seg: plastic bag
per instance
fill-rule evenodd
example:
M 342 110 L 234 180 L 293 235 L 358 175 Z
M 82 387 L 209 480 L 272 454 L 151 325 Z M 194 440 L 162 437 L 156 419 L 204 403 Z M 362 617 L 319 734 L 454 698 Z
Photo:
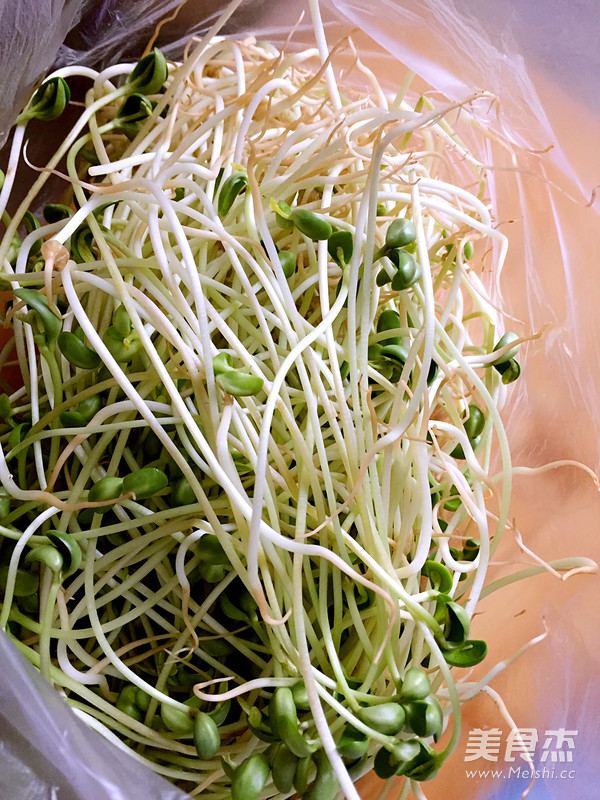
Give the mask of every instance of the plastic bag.
M 356 0 L 322 0 L 322 8 L 330 45 L 351 31 L 362 58 L 388 87 L 394 87 L 407 66 L 422 78 L 421 88 L 458 100 L 481 88 L 496 94 L 501 104 L 472 108 L 484 124 L 512 139 L 518 160 L 500 146 L 476 153 L 489 164 L 496 200 L 495 216 L 508 231 L 512 247 L 498 288 L 508 312 L 533 334 L 549 324 L 541 338 L 529 346 L 525 374 L 511 395 L 508 424 L 516 464 L 533 465 L 572 457 L 598 469 L 600 432 L 598 358 L 600 283 L 592 275 L 600 244 L 597 205 L 590 203 L 600 174 L 600 165 L 594 144 L 600 124 L 593 112 L 599 98 L 593 67 L 599 59 L 586 32 L 591 29 L 585 4 L 578 7 L 581 16 L 575 21 L 569 9 L 537 4 L 511 4 L 509 13 L 492 3 L 461 2 L 460 9 L 449 0 L 405 1 L 378 0 L 367 5 Z M 549 574 L 502 591 L 482 604 L 476 623 L 482 636 L 493 630 L 488 667 L 510 656 L 517 648 L 544 631 L 542 615 L 549 630 L 545 640 L 523 654 L 518 661 L 492 681 L 518 727 L 536 731 L 536 765 L 541 763 L 547 730 L 576 730 L 575 747 L 562 755 L 574 771 L 574 777 L 541 775 L 530 793 L 531 798 L 595 797 L 598 775 L 593 759 L 599 738 L 600 700 L 592 689 L 600 658 L 588 632 L 598 628 L 597 576 L 579 576 L 562 586 Z M 590 539 L 598 512 L 597 492 L 589 476 L 573 466 L 515 480 L 514 515 L 527 546 L 549 559 L 577 553 L 600 559 L 598 544 Z M 429 798 L 492 797 L 502 800 L 521 796 L 530 781 L 509 768 L 526 765 L 518 753 L 506 760 L 507 727 L 489 696 L 465 705 L 464 736 L 439 778 L 424 787 Z M 305 3 L 295 2 L 242 4 L 229 29 L 249 32 L 280 45 L 285 42 Z M 503 739 L 494 761 L 465 762 L 467 740 L 472 729 L 501 728 Z M 198 10 L 189 2 L 161 35 L 172 40 L 168 51 L 174 55 L 191 33 L 206 30 L 206 21 L 192 29 Z M 511 540 L 490 579 L 532 562 Z M 577 54 L 585 41 L 590 47 L 575 73 L 571 58 L 549 59 L 545 53 L 560 46 L 561 52 Z M 58 57 L 76 60 L 82 51 L 72 46 Z M 305 22 L 294 35 L 291 46 L 298 46 L 307 30 Z M 489 765 L 505 771 L 500 777 L 483 775 Z M 121 58 L 126 40 L 110 52 Z M 547 26 L 538 24 L 542 12 Z
M 68 64 L 106 65 L 128 55 L 133 59 L 144 46 L 159 21 L 169 16 L 181 4 L 181 0 L 151 0 L 144 2 L 132 0 L 3 0 L 0 4 L 0 39 L 3 45 L 0 51 L 0 65 L 3 77 L 0 87 L 0 147 L 4 144 L 16 115 L 22 108 L 33 88 L 51 68 Z M 218 2 L 209 8 L 195 8 L 195 21 L 209 17 L 218 6 Z
M 58 49 L 73 23 L 80 8 L 81 0 L 66 0 L 57 3 L 52 0 L 35 0 L 31 4 L 4 0 L 0 5 L 0 39 L 3 45 L 0 51 L 0 67 L 3 77 L 0 87 L 0 147 L 6 140 L 13 120 L 26 101 L 34 84 L 41 78 L 51 65 Z
M 0 666 L 2 677 L 0 684 L 0 797 L 15 800 L 135 800 L 184 800 L 185 795 L 152 771 L 112 744 L 107 742 L 76 717 L 59 695 L 20 654 L 2 632 L 0 638 Z

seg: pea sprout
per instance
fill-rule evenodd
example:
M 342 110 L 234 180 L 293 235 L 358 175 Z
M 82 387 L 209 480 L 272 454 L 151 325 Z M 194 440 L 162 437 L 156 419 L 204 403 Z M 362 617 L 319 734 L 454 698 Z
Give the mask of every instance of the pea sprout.
M 138 63 L 79 73 L 91 81 L 78 120 L 7 225 L 0 247 L 1 277 L 15 294 L 9 314 L 24 385 L 0 402 L 0 579 L 3 596 L 0 623 L 89 725 L 194 795 L 210 798 L 359 798 L 353 781 L 372 769 L 383 779 L 402 774 L 409 785 L 433 777 L 458 740 L 461 699 L 454 672 L 485 659 L 486 642 L 471 638 L 470 625 L 493 553 L 508 525 L 512 462 L 499 411 L 509 383 L 519 377 L 518 348 L 528 337 L 506 332 L 481 280 L 482 258 L 493 242 L 494 269 L 500 271 L 508 243 L 490 214 L 483 166 L 464 150 L 447 118 L 483 96 L 435 107 L 421 99 L 389 101 L 337 85 L 316 6 L 311 2 L 318 48 L 280 54 L 270 45 L 212 37 L 190 46 L 183 63 L 168 63 L 156 49 Z M 27 118 L 53 118 L 69 102 L 68 79 L 79 72 L 73 67 L 52 75 L 19 118 L 11 163 L 18 161 Z M 64 160 L 68 190 L 37 219 L 34 212 L 46 181 Z M 0 202 L 4 210 L 12 187 L 5 183 Z M 436 744 L 447 727 L 452 730 L 443 749 Z M 586 567 L 575 558 L 563 568 Z M 26 230 L 15 255 L 13 240 Z

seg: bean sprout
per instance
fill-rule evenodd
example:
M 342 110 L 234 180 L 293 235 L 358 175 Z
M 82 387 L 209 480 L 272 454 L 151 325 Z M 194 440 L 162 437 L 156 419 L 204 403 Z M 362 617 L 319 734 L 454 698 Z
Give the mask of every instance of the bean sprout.
M 469 622 L 484 587 L 489 562 L 507 525 L 512 467 L 500 411 L 507 385 L 520 374 L 515 354 L 524 338 L 504 335 L 502 318 L 485 292 L 482 270 L 500 273 L 508 244 L 490 212 L 483 169 L 449 127 L 458 110 L 467 126 L 469 107 L 491 99 L 481 94 L 435 108 L 422 97 L 388 104 L 373 75 L 357 62 L 376 89 L 370 94 L 338 85 L 316 6 L 311 2 L 318 47 L 298 53 L 278 52 L 266 44 L 215 37 L 191 45 L 183 63 L 168 63 L 154 50 L 134 69 L 126 64 L 80 74 L 91 81 L 79 119 L 12 218 L 0 247 L 4 281 L 15 291 L 11 320 L 25 387 L 0 398 L 2 623 L 90 725 L 195 796 L 226 798 L 245 772 L 267 768 L 256 798 L 313 797 L 332 768 L 336 793 L 357 799 L 356 778 L 373 768 L 381 778 L 403 773 L 412 786 L 434 774 L 459 738 L 460 696 L 454 671 L 484 659 L 486 643 L 469 638 Z M 63 205 L 46 207 L 41 228 L 30 212 L 52 172 L 69 179 Z M 218 751 L 208 758 L 198 721 L 217 729 Z M 296 766 L 287 789 L 278 769 L 284 755 Z M 19 161 L 26 118 L 13 139 L 11 164 Z M 447 726 L 453 730 L 443 750 L 434 746 Z M 12 189 L 8 180 L 0 197 L 3 209 Z

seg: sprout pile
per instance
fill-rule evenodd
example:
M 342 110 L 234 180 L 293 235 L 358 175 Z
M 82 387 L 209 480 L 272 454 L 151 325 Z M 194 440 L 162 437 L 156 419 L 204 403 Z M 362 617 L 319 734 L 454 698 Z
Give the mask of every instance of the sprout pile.
M 182 63 L 168 63 L 156 48 L 134 65 L 60 69 L 39 88 L 17 122 L 0 204 L 6 231 L 0 247 L 3 287 L 11 292 L 4 318 L 15 334 L 0 356 L 4 364 L 16 353 L 24 385 L 0 397 L 0 553 L 1 625 L 88 724 L 194 796 L 248 800 L 299 796 L 307 800 L 360 797 L 353 781 L 372 769 L 382 780 L 405 775 L 404 795 L 436 773 L 459 739 L 461 669 L 483 661 L 487 645 L 470 635 L 470 621 L 484 586 L 487 566 L 507 523 L 511 475 L 509 448 L 498 411 L 507 385 L 519 376 L 518 337 L 505 331 L 482 283 L 483 270 L 500 270 L 507 244 L 491 218 L 484 169 L 456 137 L 448 121 L 466 108 L 400 94 L 389 99 L 358 60 L 354 71 L 370 84 L 367 91 L 340 89 L 323 47 L 282 53 L 265 44 L 215 37 L 191 44 Z M 55 120 L 70 102 L 79 117 L 12 217 L 6 211 L 29 120 Z M 43 208 L 38 201 L 51 174 L 67 189 Z M 72 104 L 68 84 L 75 75 L 88 81 L 83 103 Z

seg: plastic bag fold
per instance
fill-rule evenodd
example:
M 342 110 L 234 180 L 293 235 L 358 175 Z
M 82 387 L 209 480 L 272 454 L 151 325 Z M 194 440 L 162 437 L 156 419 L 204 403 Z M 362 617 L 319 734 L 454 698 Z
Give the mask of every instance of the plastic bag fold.
M 56 691 L 22 656 L 4 633 L 0 632 L 0 796 L 12 800 L 183 800 L 186 796 L 147 767 L 105 740 L 79 720 Z
M 50 67 L 60 46 L 76 18 L 81 6 L 81 0 L 32 0 L 25 2 L 10 0 L 0 0 L 0 73 L 2 77 L 0 84 L 0 146 L 5 142 L 14 119 L 25 103 L 35 83 L 40 80 Z

